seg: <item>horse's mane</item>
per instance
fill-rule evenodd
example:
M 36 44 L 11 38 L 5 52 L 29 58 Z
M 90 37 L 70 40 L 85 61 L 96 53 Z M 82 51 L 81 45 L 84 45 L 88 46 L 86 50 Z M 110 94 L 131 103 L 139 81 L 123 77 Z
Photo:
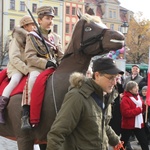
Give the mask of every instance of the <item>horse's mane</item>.
M 92 16 L 88 14 L 83 14 L 80 19 L 80 20 L 84 20 L 88 22 L 88 23 L 93 22 L 98 23 L 102 23 L 102 21 L 100 17 L 98 16 L 93 16 L 95 15 Z M 69 51 L 69 48 L 68 48 L 72 40 L 72 38 L 70 38 L 70 40 L 67 45 L 65 50 L 65 54 L 71 53 Z M 77 22 L 74 27 L 72 31 L 72 35 L 73 34 L 75 30 L 78 23 L 79 22 Z
M 100 17 L 98 16 L 92 16 L 88 14 L 84 14 L 81 18 L 81 19 L 86 20 L 89 24 L 91 22 L 102 23 L 102 21 Z

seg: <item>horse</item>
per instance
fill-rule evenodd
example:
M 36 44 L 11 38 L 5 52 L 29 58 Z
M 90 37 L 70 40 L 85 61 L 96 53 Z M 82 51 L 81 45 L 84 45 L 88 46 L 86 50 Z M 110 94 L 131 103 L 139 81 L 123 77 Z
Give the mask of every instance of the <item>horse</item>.
M 40 122 L 38 126 L 28 131 L 21 131 L 21 112 L 22 114 L 21 104 L 22 94 L 18 94 L 11 97 L 8 105 L 5 112 L 6 124 L 4 125 L 0 125 L 0 135 L 7 138 L 17 140 L 17 145 L 19 150 L 33 150 L 34 143 L 40 144 L 45 142 L 46 144 L 47 134 L 50 129 L 53 122 L 60 108 L 64 98 L 69 86 L 69 76 L 74 72 L 80 72 L 85 74 L 88 67 L 93 56 L 105 54 L 112 50 L 118 50 L 124 46 L 124 35 L 120 32 L 111 30 L 107 28 L 105 24 L 102 23 L 101 19 L 95 16 L 91 16 L 87 14 L 78 14 L 79 19 L 74 28 L 70 42 L 69 42 L 61 62 L 59 66 L 53 74 L 48 79 L 46 85 L 46 89 L 41 112 L 41 118 Z

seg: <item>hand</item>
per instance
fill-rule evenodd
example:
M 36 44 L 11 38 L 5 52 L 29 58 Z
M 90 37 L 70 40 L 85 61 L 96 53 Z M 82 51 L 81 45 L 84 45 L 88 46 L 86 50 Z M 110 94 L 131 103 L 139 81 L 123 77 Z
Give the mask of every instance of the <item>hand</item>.
M 48 61 L 46 65 L 46 68 L 51 67 L 57 68 L 57 66 L 54 62 L 50 61 Z
M 124 145 L 123 147 L 124 142 L 122 141 L 118 143 L 113 149 L 114 150 L 125 150 Z

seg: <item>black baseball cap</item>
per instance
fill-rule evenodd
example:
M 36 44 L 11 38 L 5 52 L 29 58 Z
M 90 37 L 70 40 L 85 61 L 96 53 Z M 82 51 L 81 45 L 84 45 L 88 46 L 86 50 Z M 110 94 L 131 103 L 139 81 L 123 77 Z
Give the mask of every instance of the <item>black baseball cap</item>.
M 114 60 L 110 58 L 104 57 L 105 58 L 100 58 L 96 59 L 93 63 L 93 72 L 99 71 L 100 72 L 101 71 L 107 74 L 115 75 L 116 74 L 122 74 L 123 76 L 124 72 L 122 70 L 118 69 L 116 65 Z

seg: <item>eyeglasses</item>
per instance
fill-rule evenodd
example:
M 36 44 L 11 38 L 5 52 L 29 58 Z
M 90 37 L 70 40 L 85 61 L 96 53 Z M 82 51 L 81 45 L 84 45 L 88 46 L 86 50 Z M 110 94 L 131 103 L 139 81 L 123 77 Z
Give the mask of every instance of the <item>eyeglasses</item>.
M 109 77 L 105 75 L 102 75 L 110 81 L 110 82 L 117 81 L 117 76 L 114 77 L 114 76 Z

